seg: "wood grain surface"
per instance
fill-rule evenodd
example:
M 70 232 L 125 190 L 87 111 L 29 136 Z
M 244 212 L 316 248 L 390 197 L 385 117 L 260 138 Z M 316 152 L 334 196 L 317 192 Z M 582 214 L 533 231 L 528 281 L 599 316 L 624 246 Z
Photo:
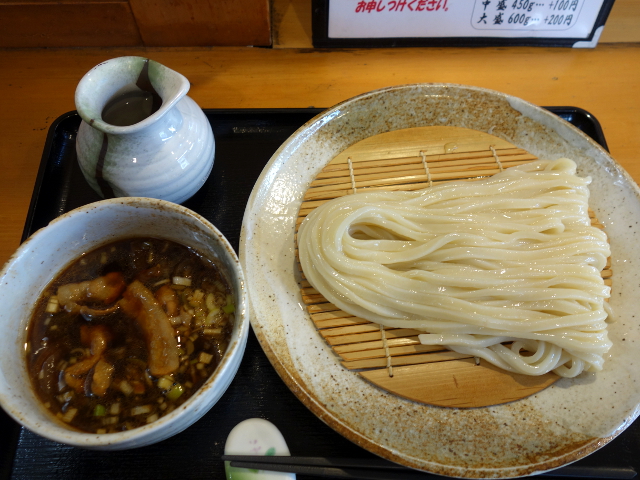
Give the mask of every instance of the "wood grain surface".
M 175 0 L 168 2 L 153 0 L 0 0 L 0 47 L 77 47 L 150 46 L 271 46 L 271 20 L 269 0 Z
M 269 6 L 268 0 L 217 0 L 213 2 L 209 0 L 174 0 L 169 3 L 159 0 L 129 0 L 144 46 L 235 46 L 240 45 L 271 46 L 271 38 Z
M 426 82 L 442 82 L 474 85 L 504 92 L 539 105 L 571 105 L 588 110 L 600 121 L 613 156 L 636 180 L 640 182 L 640 81 L 640 44 L 599 45 L 594 50 L 535 48 L 430 49 L 331 50 L 242 48 L 238 47 L 201 48 L 102 48 L 70 49 L 0 49 L 0 169 L 2 181 L 0 188 L 0 263 L 4 263 L 19 244 L 48 129 L 54 120 L 64 113 L 75 109 L 74 94 L 78 80 L 92 67 L 109 58 L 128 54 L 148 56 L 184 74 L 191 82 L 190 96 L 204 108 L 254 108 L 327 107 L 364 92 L 392 85 Z

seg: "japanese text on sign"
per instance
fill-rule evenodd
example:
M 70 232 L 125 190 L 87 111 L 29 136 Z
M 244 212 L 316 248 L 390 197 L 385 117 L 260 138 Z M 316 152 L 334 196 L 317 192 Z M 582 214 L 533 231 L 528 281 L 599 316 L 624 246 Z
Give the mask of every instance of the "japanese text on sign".
M 355 9 L 356 13 L 369 12 L 378 12 L 387 11 L 391 12 L 396 11 L 415 11 L 415 12 L 447 10 L 447 4 L 448 0 L 374 0 L 364 1 L 358 1 Z
M 472 25 L 475 29 L 525 29 L 548 30 L 553 29 L 558 30 L 571 28 L 578 20 L 581 9 L 586 0 L 476 0 L 474 7 Z
M 584 38 L 590 35 L 604 0 L 414 0 L 336 0 L 329 3 L 328 37 L 333 38 L 396 38 L 419 37 L 429 38 L 442 37 L 511 37 Z

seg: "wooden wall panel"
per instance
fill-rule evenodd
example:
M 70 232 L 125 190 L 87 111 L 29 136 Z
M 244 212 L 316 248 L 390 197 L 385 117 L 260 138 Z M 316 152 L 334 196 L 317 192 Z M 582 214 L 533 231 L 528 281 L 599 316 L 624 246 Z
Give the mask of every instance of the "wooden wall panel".
M 0 47 L 28 47 L 129 46 L 141 45 L 142 41 L 129 3 L 125 1 L 94 1 L 69 3 L 48 1 L 40 2 L 0 2 Z
M 272 39 L 274 48 L 312 48 L 312 13 L 311 0 L 271 0 Z
M 640 42 L 640 1 L 636 0 L 615 0 L 612 10 L 606 22 L 604 30 L 600 39 L 600 43 L 615 43 Z
M 146 46 L 271 46 L 271 38 L 269 0 L 129 0 L 143 41 Z

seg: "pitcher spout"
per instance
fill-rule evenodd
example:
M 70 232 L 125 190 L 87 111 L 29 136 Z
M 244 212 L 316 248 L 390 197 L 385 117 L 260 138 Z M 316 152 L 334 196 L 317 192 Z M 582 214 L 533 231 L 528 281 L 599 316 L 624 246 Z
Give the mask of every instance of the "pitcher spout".
M 143 57 L 129 56 L 111 59 L 100 64 L 90 70 L 80 81 L 75 92 L 75 101 L 77 110 L 82 119 L 91 126 L 106 133 L 121 134 L 143 129 L 157 121 L 188 93 L 190 84 L 185 76 L 157 62 Z

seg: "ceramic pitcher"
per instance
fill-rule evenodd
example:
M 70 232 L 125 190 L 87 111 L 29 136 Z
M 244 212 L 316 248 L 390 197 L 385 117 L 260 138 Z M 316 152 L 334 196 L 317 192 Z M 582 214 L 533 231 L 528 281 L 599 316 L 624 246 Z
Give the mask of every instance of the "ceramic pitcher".
M 191 83 L 182 75 L 148 58 L 129 56 L 108 60 L 91 69 L 79 82 L 75 95 L 76 108 L 82 119 L 76 143 L 78 161 L 84 176 L 93 189 L 103 198 L 130 196 L 150 197 L 181 203 L 193 196 L 204 184 L 213 167 L 215 143 L 211 127 L 203 111 L 187 94 Z

